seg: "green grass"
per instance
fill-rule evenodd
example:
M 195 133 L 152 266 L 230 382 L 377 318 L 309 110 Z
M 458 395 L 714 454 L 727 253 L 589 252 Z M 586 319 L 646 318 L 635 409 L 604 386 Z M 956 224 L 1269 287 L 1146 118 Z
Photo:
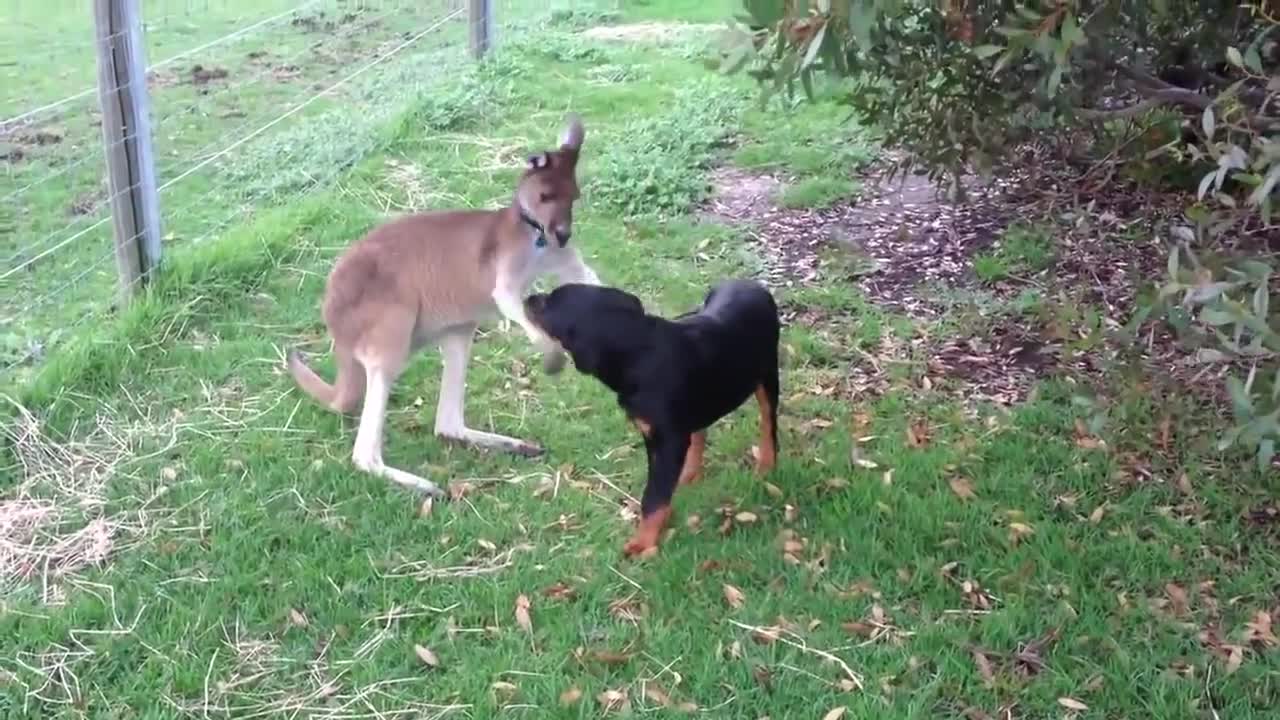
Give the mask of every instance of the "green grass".
M 888 336 L 908 343 L 918 330 L 839 282 L 779 291 L 781 300 L 826 319 L 786 329 L 781 466 L 767 481 L 752 476 L 745 461 L 758 429 L 748 408 L 713 428 L 705 479 L 678 494 L 672 535 L 651 561 L 623 562 L 618 553 L 629 532 L 624 493 L 641 493 L 644 453 L 611 396 L 574 370 L 548 378 L 519 334 L 486 327 L 472 358 L 467 407 L 470 423 L 544 443 L 548 456 L 529 461 L 442 444 L 430 434 L 441 362 L 427 351 L 397 382 L 388 422 L 387 461 L 472 490 L 422 518 L 417 499 L 349 466 L 354 425 L 307 402 L 278 368 L 284 346 L 325 346 L 318 308 L 324 277 L 337 253 L 389 211 L 505 201 L 524 152 L 553 143 L 566 109 L 582 112 L 587 130 L 575 240 L 606 281 L 640 294 L 654 310 L 671 314 L 696 304 L 714 280 L 759 269 L 745 232 L 693 219 L 688 209 L 727 136 L 786 147 L 745 104 L 751 87 L 711 76 L 684 53 L 590 43 L 546 34 L 497 58 L 453 101 L 424 94 L 378 128 L 379 141 L 335 186 L 261 210 L 212 241 L 177 248 L 152 294 L 97 331 L 69 342 L 19 395 L 55 439 L 110 461 L 113 436 L 124 447 L 99 503 L 82 504 L 50 482 L 29 489 L 61 507 L 68 531 L 99 517 L 121 522 L 110 559 L 53 585 L 66 604 L 47 605 L 40 575 L 6 582 L 0 625 L 0 716 L 18 718 L 240 716 L 303 696 L 310 711 L 384 712 L 457 706 L 454 717 L 598 717 L 624 691 L 634 714 L 666 697 L 722 717 L 818 717 L 843 705 L 851 718 L 979 717 L 1016 704 L 1018 717 L 1063 717 L 1062 697 L 1089 705 L 1079 717 L 1269 717 L 1279 688 L 1278 654 L 1241 637 L 1258 611 L 1273 609 L 1280 572 L 1274 532 L 1242 517 L 1270 495 L 1244 459 L 1221 456 L 1188 401 L 1133 384 L 1083 403 L 1069 383 L 1047 383 L 1023 407 L 965 412 L 954 398 L 922 390 L 906 371 L 883 398 L 848 396 L 843 373 Z M 1197 635 L 1212 625 L 1226 644 L 1248 646 L 1235 673 Z M 634 73 L 606 87 L 590 82 L 600 57 Z M 739 625 L 789 627 L 788 643 L 757 638 Z M 866 685 L 849 691 L 846 675 L 814 652 L 840 656 Z M 1052 632 L 1035 666 L 1014 656 Z M 470 567 L 471 577 L 431 578 L 431 569 Z M 531 632 L 516 620 L 520 596 L 531 602 Z M 678 3 L 639 5 L 649 19 L 676 10 Z M 2 484 L 18 484 L 10 445 Z M 65 650 L 65 672 L 40 675 Z M 439 667 L 425 665 L 414 645 L 432 650 Z M 741 590 L 741 608 L 727 603 L 726 585 Z M 723 512 L 740 518 L 721 531 Z
M 204 241 L 261 210 L 328 182 L 386 143 L 388 126 L 417 98 L 429 94 L 434 100 L 421 119 L 432 130 L 451 131 L 496 110 L 467 83 L 466 34 L 464 19 L 456 17 L 393 53 L 407 39 L 441 22 L 447 13 L 444 3 L 316 1 L 294 15 L 265 23 L 298 3 L 233 1 L 208 4 L 158 0 L 145 4 L 147 54 L 152 65 L 179 58 L 152 70 L 149 88 L 165 251 Z M 116 276 L 96 93 L 0 129 L 0 143 L 10 158 L 0 170 L 0 378 L 27 376 L 65 337 L 111 310 L 116 297 Z M 35 15 L 28 3 L 0 0 L 0 47 L 16 59 L 0 68 L 7 81 L 0 92 L 0 119 L 9 119 L 93 87 L 92 17 L 87 8 Z M 504 5 L 501 30 L 516 35 L 527 20 L 519 3 Z M 382 65 L 352 77 L 353 73 L 384 54 Z M 228 41 L 182 55 L 229 35 Z
M 976 255 L 973 261 L 975 274 L 984 282 L 991 283 L 1018 275 L 1037 273 L 1050 267 L 1055 260 L 1055 251 L 1048 230 L 1038 227 L 1016 226 L 1006 231 L 992 250 Z

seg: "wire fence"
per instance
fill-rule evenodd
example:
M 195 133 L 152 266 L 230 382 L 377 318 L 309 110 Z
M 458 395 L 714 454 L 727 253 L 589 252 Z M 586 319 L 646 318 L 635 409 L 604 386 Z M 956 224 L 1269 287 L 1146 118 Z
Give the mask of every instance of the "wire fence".
M 121 238 L 119 216 L 147 188 L 142 180 L 119 181 L 106 159 L 125 146 L 136 147 L 140 132 L 150 137 L 154 194 L 160 210 L 158 250 L 205 241 L 244 221 L 257 210 L 324 185 L 376 148 L 381 128 L 427 88 L 446 81 L 473 60 L 477 42 L 498 50 L 507 36 L 556 11 L 614 8 L 617 3 L 563 0 L 141 0 L 140 21 L 149 121 L 112 138 L 100 96 L 103 71 L 97 58 L 104 44 L 121 42 L 124 32 L 95 35 L 94 3 L 58 3 L 0 0 L 0 281 L 0 383 L 36 366 L 60 340 L 96 321 L 120 301 L 121 248 L 144 243 L 142 232 Z

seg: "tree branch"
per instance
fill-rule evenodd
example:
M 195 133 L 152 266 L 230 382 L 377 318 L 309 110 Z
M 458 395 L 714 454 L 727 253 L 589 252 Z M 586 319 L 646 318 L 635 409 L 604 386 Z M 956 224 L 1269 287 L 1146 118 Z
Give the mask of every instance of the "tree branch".
M 1154 108 L 1166 105 L 1182 105 L 1202 111 L 1212 105 L 1213 100 L 1197 92 L 1174 87 L 1159 90 L 1143 92 L 1145 99 L 1132 106 L 1114 110 L 1099 110 L 1080 108 L 1075 110 L 1076 114 L 1086 119 L 1101 120 L 1131 118 L 1142 114 Z

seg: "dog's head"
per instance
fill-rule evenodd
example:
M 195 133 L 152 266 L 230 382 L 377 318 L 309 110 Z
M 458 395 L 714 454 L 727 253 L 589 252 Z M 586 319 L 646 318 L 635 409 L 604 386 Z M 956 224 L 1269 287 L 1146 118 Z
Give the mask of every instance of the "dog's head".
M 530 295 L 524 302 L 525 312 L 531 322 L 558 343 L 573 359 L 576 368 L 581 372 L 599 377 L 608 384 L 612 357 L 631 351 L 649 339 L 648 317 L 640 300 L 627 292 L 611 287 L 572 283 L 559 286 L 551 292 Z
M 570 115 L 561 136 L 557 150 L 539 152 L 528 157 L 527 166 L 518 184 L 515 198 L 517 206 L 526 221 L 540 230 L 548 243 L 553 242 L 564 248 L 572 235 L 573 206 L 580 194 L 576 176 L 576 167 L 585 132 L 581 120 L 575 115 Z

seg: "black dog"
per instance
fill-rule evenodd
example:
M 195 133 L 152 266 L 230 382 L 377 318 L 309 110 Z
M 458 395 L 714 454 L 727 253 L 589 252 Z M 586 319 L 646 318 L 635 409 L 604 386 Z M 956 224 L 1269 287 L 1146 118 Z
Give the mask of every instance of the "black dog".
M 755 394 L 762 418 L 756 471 L 767 472 L 776 463 L 779 386 L 778 350 L 780 325 L 776 303 L 767 289 L 752 280 L 728 280 L 714 287 L 699 309 L 670 320 L 646 314 L 639 298 L 615 288 L 578 284 L 564 284 L 548 294 L 533 294 L 524 303 L 527 316 L 569 353 L 578 371 L 596 377 L 617 394 L 617 400 L 644 437 L 648 456 L 648 478 L 642 501 L 640 525 L 623 550 L 629 556 L 655 549 L 671 510 L 671 500 L 677 484 L 692 482 L 700 474 L 706 429 Z

